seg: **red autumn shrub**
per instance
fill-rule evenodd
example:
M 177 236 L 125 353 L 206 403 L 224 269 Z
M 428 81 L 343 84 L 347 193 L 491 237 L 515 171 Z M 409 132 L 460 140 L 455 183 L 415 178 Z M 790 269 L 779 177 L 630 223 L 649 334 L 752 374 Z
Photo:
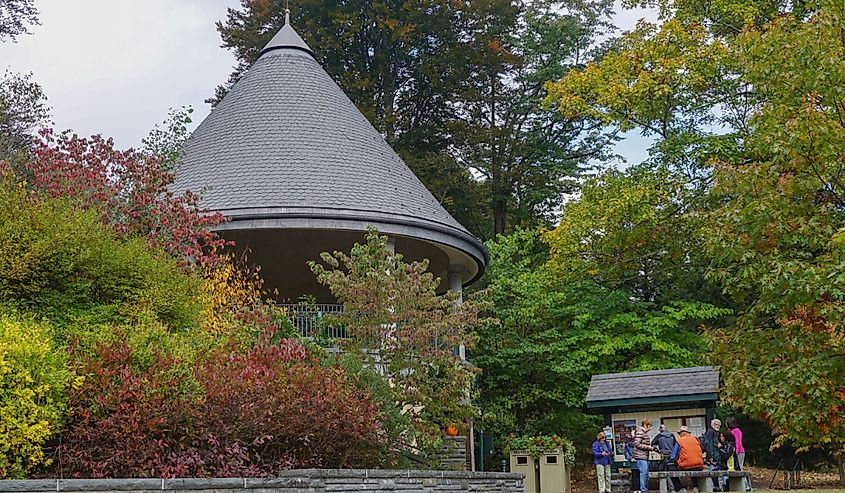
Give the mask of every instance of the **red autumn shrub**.
M 379 407 L 369 392 L 354 388 L 340 366 L 322 367 L 312 360 L 298 342 L 288 340 L 280 345 L 259 345 L 245 355 L 228 355 L 222 352 L 212 356 L 195 376 L 206 392 L 203 408 L 205 435 L 226 446 L 237 446 L 245 452 L 245 469 L 252 476 L 271 475 L 282 469 L 372 467 L 379 465 L 386 449 L 385 436 L 381 431 Z M 211 458 L 205 458 L 207 475 L 230 476 L 243 474 L 225 464 L 218 464 Z M 289 363 L 283 366 L 277 363 L 281 360 Z
M 46 129 L 41 131 L 31 161 L 24 165 L 24 175 L 40 195 L 50 197 L 73 197 L 79 199 L 84 207 L 97 207 L 103 211 L 103 220 L 112 226 L 120 235 L 133 234 L 145 237 L 154 245 L 161 246 L 181 259 L 192 259 L 200 264 L 216 261 L 215 249 L 225 242 L 208 228 L 224 221 L 223 215 L 199 208 L 199 196 L 190 192 L 176 197 L 167 187 L 173 183 L 174 175 L 164 169 L 158 159 L 132 149 L 124 151 L 116 150 L 112 140 L 96 135 L 87 139 L 65 134 L 57 136 Z
M 354 387 L 340 367 L 320 367 L 300 343 L 288 339 L 277 345 L 261 344 L 243 354 L 221 350 L 208 355 L 204 362 L 189 365 L 155 351 L 142 362 L 124 340 L 97 347 L 93 355 L 83 359 L 80 373 L 86 375 L 85 383 L 70 399 L 71 414 L 56 451 L 51 474 L 66 477 L 115 477 L 172 476 L 215 477 L 269 476 L 286 469 L 306 467 L 375 467 L 384 459 L 385 446 L 377 404 L 367 392 Z
M 154 351 L 151 361 L 141 364 L 124 337 L 121 338 L 118 342 L 96 345 L 93 355 L 83 358 L 78 373 L 85 376 L 83 385 L 71 393 L 69 402 L 70 414 L 53 459 L 53 473 L 58 477 L 104 477 L 182 475 L 190 472 L 189 468 L 179 466 L 185 442 L 197 417 L 199 397 L 196 386 L 191 387 L 189 368 L 173 358 Z

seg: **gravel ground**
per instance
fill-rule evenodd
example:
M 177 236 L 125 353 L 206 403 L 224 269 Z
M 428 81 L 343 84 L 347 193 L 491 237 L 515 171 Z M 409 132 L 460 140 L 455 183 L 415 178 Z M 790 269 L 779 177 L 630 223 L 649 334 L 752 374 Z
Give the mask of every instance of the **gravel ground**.
M 801 486 L 806 489 L 794 489 L 789 491 L 795 493 L 845 493 L 845 486 L 839 485 L 839 478 L 836 472 L 803 472 L 801 476 Z M 572 479 L 572 485 L 573 493 L 595 493 L 597 484 L 594 469 L 575 470 Z M 749 469 L 752 473 L 752 483 L 755 491 L 768 491 L 770 481 L 775 473 L 773 469 L 754 467 Z M 771 489 L 782 491 L 783 479 L 782 473 L 779 473 Z

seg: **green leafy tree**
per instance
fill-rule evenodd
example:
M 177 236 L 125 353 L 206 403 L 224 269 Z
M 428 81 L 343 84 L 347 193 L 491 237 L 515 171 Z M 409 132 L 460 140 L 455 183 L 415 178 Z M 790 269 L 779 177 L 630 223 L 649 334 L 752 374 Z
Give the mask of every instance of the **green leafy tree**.
M 704 242 L 701 227 L 706 195 L 702 196 L 701 190 L 690 186 L 683 173 L 673 171 L 664 166 L 640 165 L 623 171 L 609 170 L 585 181 L 580 190 L 580 197 L 564 205 L 560 225 L 545 236 L 551 250 L 550 266 L 560 275 L 568 279 L 589 280 L 609 289 L 626 292 L 637 300 L 662 304 L 678 300 L 703 301 L 727 306 L 717 287 L 703 278 L 709 261 L 703 250 Z
M 715 36 L 700 22 L 669 19 L 659 25 L 641 21 L 635 30 L 619 39 L 603 58 L 548 84 L 548 100 L 566 116 L 591 116 L 624 132 L 635 130 L 645 136 L 654 138 L 657 142 L 649 149 L 653 162 L 684 173 L 691 184 L 706 188 L 709 177 L 708 159 L 715 155 L 732 155 L 739 152 L 746 132 L 747 120 L 756 103 L 753 93 L 737 76 L 739 69 L 728 54 L 729 50 L 725 40 Z
M 528 227 L 551 223 L 566 193 L 575 189 L 575 180 L 590 162 L 606 158 L 605 151 L 610 139 L 599 120 L 589 117 L 564 115 L 543 105 L 545 83 L 592 59 L 595 41 L 600 33 L 610 28 L 607 21 L 612 2 L 599 0 L 591 2 L 568 2 L 534 1 L 521 10 L 516 3 L 498 5 L 499 14 L 473 17 L 470 32 L 474 45 L 483 47 L 472 62 L 474 69 L 463 93 L 455 140 L 459 159 L 484 181 L 492 209 L 493 234 L 504 233 L 517 226 Z
M 645 301 L 638 301 L 624 291 L 605 287 L 586 276 L 557 274 L 550 260 L 548 245 L 543 244 L 541 231 L 521 230 L 488 243 L 492 258 L 488 272 L 489 294 L 493 313 L 501 322 L 501 327 L 482 329 L 472 359 L 482 370 L 479 384 L 481 391 L 482 424 L 490 430 L 505 434 L 515 431 L 526 433 L 562 433 L 587 440 L 581 433 L 591 419 L 582 413 L 590 378 L 593 374 L 695 365 L 701 361 L 701 340 L 696 330 L 696 322 L 726 315 L 728 311 L 695 301 L 676 301 L 660 305 Z
M 361 356 L 364 366 L 390 382 L 396 407 L 411 420 L 411 431 L 404 439 L 427 453 L 433 453 L 440 444 L 442 429 L 449 424 L 461 426 L 474 412 L 467 392 L 476 372 L 461 359 L 456 349 L 462 346 L 470 348 L 475 344 L 472 330 L 486 322 L 478 315 L 483 305 L 469 300 L 459 305 L 455 293 L 436 294 L 441 281 L 428 271 L 428 261 L 405 263 L 401 255 L 390 253 L 386 244 L 388 238 L 371 229 L 364 244 L 355 244 L 349 254 L 342 252 L 322 253 L 322 264 L 312 260 L 309 264 L 319 282 L 329 288 L 338 301 L 344 305 L 344 313 L 332 319 L 346 328 L 349 338 L 336 341 L 348 354 Z
M 709 334 L 715 344 L 714 361 L 722 363 L 726 402 L 767 421 L 780 436 L 776 442 L 805 447 L 820 445 L 838 451 L 843 475 L 841 415 L 843 400 L 841 309 L 839 280 L 841 273 L 839 234 L 842 230 L 840 177 L 842 137 L 842 2 L 730 0 L 716 3 L 697 0 L 660 0 L 631 3 L 659 7 L 666 21 L 660 27 L 643 24 L 619 43 L 618 53 L 549 85 L 552 98 L 564 113 L 585 113 L 604 118 L 609 123 L 659 136 L 655 155 L 675 169 L 698 169 L 703 179 L 699 188 L 710 195 L 712 209 L 704 208 L 697 213 L 707 220 L 701 234 L 710 263 L 709 279 L 725 290 L 737 308 L 736 319 L 725 319 Z
M 841 92 L 845 81 L 845 41 L 842 37 L 845 8 L 840 2 L 819 1 L 802 4 L 813 11 L 806 16 L 782 16 L 760 29 L 749 27 L 738 37 L 732 53 L 747 69 L 747 79 L 766 100 L 750 121 L 749 158 L 745 162 L 723 161 L 716 166 L 716 193 L 724 205 L 713 213 L 708 227 L 713 266 L 710 276 L 747 307 L 738 315 L 737 326 L 712 332 L 721 354 L 730 362 L 723 370 L 726 386 L 724 398 L 749 413 L 765 419 L 779 436 L 775 443 L 789 443 L 801 448 L 820 445 L 838 452 L 841 477 L 845 482 L 845 421 L 841 420 L 845 409 L 845 332 L 842 327 L 845 316 L 845 241 L 845 188 L 841 179 L 845 166 L 841 152 L 845 144 L 845 98 Z M 747 351 L 731 350 L 742 345 Z

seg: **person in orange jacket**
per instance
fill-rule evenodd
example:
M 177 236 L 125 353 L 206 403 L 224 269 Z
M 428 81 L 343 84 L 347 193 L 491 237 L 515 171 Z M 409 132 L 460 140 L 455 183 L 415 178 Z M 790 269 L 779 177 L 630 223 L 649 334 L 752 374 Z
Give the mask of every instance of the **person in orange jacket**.
M 686 426 L 681 426 L 679 430 L 679 435 L 671 458 L 677 463 L 678 470 L 699 471 L 704 468 L 704 463 L 702 450 L 698 439 L 691 435 L 689 428 Z M 682 487 L 679 478 L 671 478 L 676 492 L 680 491 Z

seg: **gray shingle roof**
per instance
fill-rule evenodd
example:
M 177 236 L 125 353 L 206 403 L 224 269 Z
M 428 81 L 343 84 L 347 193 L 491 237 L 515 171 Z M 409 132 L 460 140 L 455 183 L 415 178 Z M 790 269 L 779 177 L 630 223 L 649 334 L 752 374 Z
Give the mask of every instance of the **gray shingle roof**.
M 632 399 L 651 397 L 679 396 L 714 393 L 718 392 L 719 384 L 719 370 L 711 366 L 699 367 L 596 375 L 592 377 L 587 397 L 587 402 Z
M 291 48 L 303 50 L 313 55 L 312 51 L 290 24 L 289 11 L 285 10 L 285 24 L 280 30 L 265 46 L 262 50 L 261 54 L 271 50 L 283 48 Z
M 346 215 L 390 217 L 426 224 L 465 237 L 472 237 L 438 202 L 310 54 L 305 44 L 290 26 L 285 26 L 263 51 L 261 56 L 196 130 L 186 144 L 173 188 L 176 193 L 189 189 L 201 193 L 203 207 L 237 215 L 254 211 L 258 217 L 266 211 L 331 211 Z

